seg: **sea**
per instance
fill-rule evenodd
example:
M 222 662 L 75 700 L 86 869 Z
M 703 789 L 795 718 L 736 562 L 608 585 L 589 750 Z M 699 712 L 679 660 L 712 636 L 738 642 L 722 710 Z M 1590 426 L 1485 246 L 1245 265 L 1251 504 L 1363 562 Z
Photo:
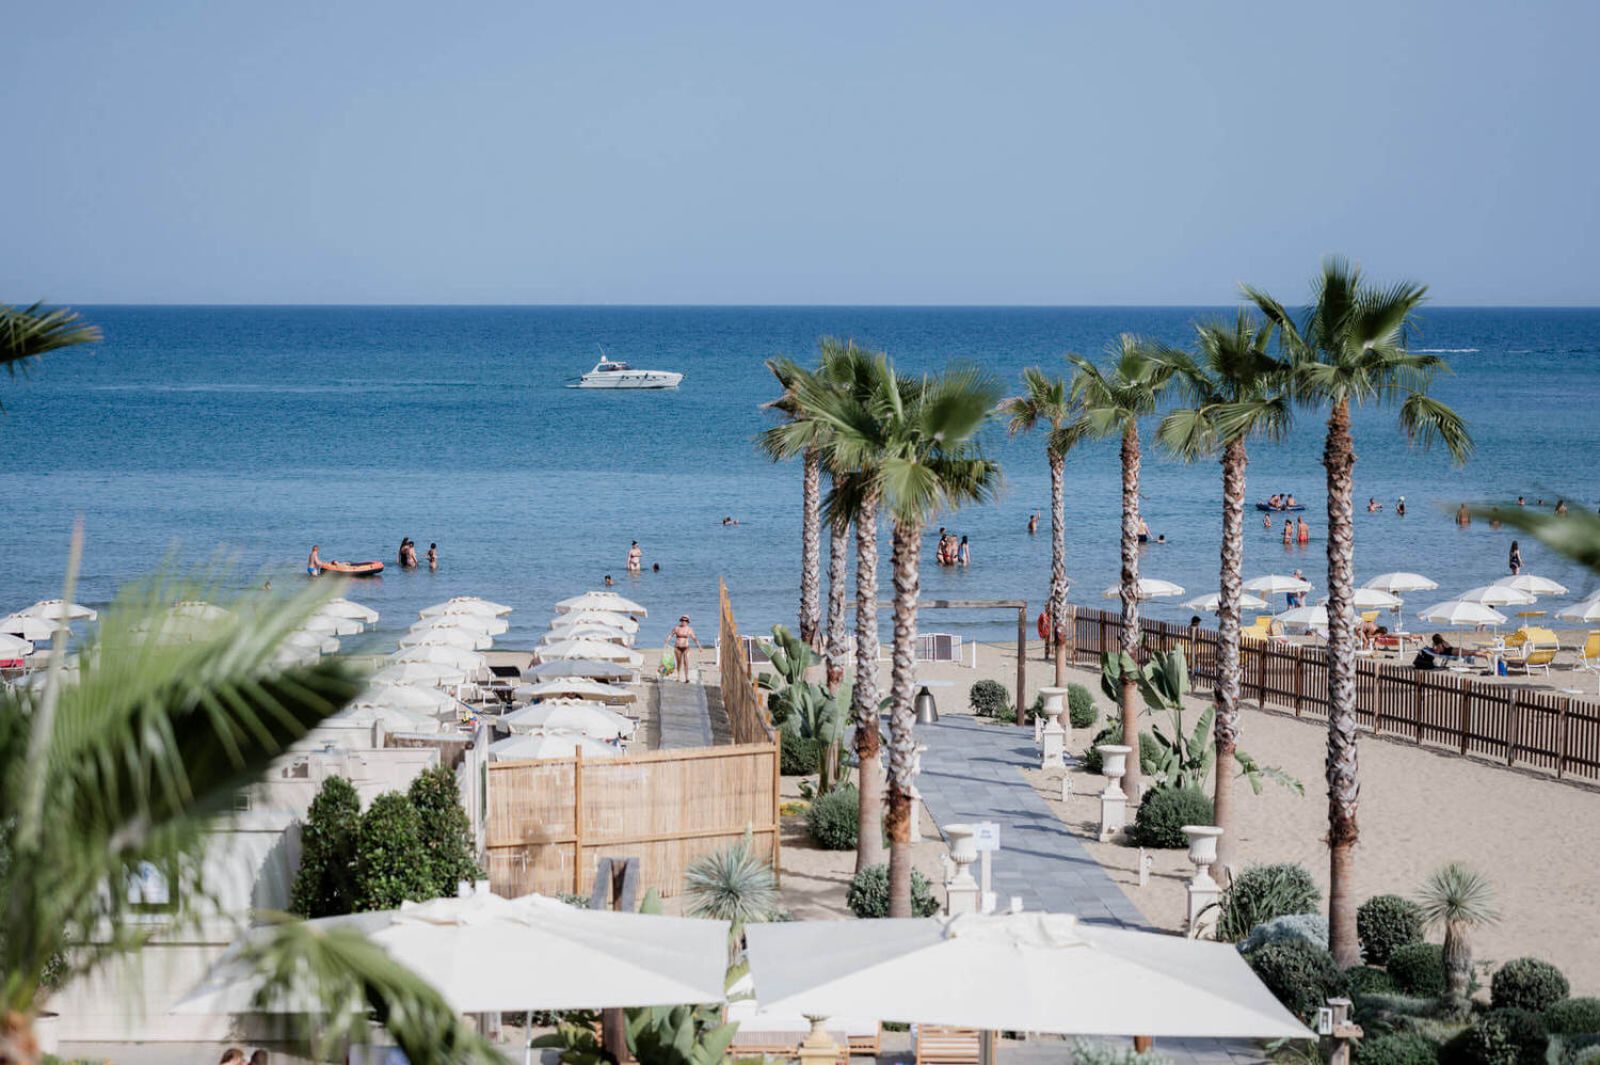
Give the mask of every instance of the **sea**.
M 373 632 L 345 641 L 350 650 L 386 650 L 426 604 L 477 594 L 515 607 L 502 647 L 536 643 L 557 600 L 614 579 L 619 590 L 649 608 L 640 645 L 654 644 L 685 613 L 708 646 L 715 637 L 718 579 L 726 581 L 743 632 L 796 622 L 800 563 L 801 470 L 767 460 L 754 445 L 777 387 L 764 361 L 777 353 L 812 360 L 821 336 L 845 337 L 888 352 L 903 372 L 935 372 L 955 361 L 978 364 L 1013 391 L 1027 365 L 1066 374 L 1065 352 L 1099 358 L 1122 331 L 1183 345 L 1197 320 L 1232 314 L 1224 308 L 564 307 L 103 307 L 79 309 L 105 332 L 102 344 L 48 355 L 24 375 L 0 377 L 0 613 L 60 593 L 74 519 L 87 529 L 79 601 L 104 604 L 128 581 L 154 571 L 222 566 L 237 589 L 307 581 L 303 560 L 314 542 L 325 559 L 386 561 L 383 576 L 352 582 L 348 595 L 381 611 Z M 1600 309 L 1425 309 L 1412 347 L 1441 353 L 1452 369 L 1432 390 L 1467 419 L 1477 447 L 1467 464 L 1407 445 L 1392 407 L 1356 413 L 1357 576 L 1413 569 L 1441 584 L 1406 605 L 1409 611 L 1504 575 L 1513 531 L 1453 523 L 1459 503 L 1565 498 L 1573 508 L 1600 504 Z M 921 581 L 925 597 L 1044 599 L 1050 562 L 1048 473 L 1041 436 L 1011 437 L 997 424 L 982 439 L 1005 473 L 999 500 L 933 518 Z M 1183 464 L 1158 451 L 1153 418 L 1144 425 L 1143 515 L 1166 544 L 1145 547 L 1140 570 L 1201 594 L 1217 587 L 1221 468 L 1212 460 Z M 1253 509 L 1247 515 L 1246 576 L 1302 570 L 1321 593 L 1326 579 L 1322 416 L 1303 410 L 1285 440 L 1250 447 L 1250 500 L 1291 492 L 1308 506 L 1311 544 L 1286 547 Z M 1067 560 L 1074 601 L 1098 607 L 1118 577 L 1119 468 L 1116 443 L 1082 446 L 1067 462 Z M 686 375 L 677 391 L 611 392 L 570 388 L 603 349 L 613 358 Z M 1015 634 L 1015 616 L 991 611 L 925 613 L 921 628 L 988 640 Z M 1590 576 L 1524 539 L 1525 570 L 1558 579 L 1576 594 L 1593 590 Z M 939 526 L 970 538 L 971 566 L 942 569 L 930 561 Z M 439 548 L 439 569 L 401 570 L 395 563 L 402 537 Z M 1161 600 L 1145 605 L 1149 616 L 1185 621 L 1192 611 Z M 645 573 L 628 576 L 624 560 L 633 539 L 642 546 Z M 1038 536 L 1025 530 L 1032 512 L 1041 513 Z M 881 588 L 889 581 L 887 533 Z

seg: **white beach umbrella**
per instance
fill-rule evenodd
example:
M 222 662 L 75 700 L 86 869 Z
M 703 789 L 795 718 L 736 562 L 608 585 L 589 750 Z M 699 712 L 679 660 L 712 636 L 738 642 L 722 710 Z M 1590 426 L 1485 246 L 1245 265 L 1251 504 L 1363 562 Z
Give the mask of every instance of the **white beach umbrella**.
M 588 1009 L 722 1001 L 729 922 L 578 908 L 541 895 L 509 900 L 490 894 L 475 894 L 465 898 L 442 898 L 422 903 L 404 902 L 400 909 L 325 918 L 307 922 L 308 929 L 350 928 L 363 933 L 409 970 L 424 976 L 458 1012 Z M 257 937 L 271 933 L 262 930 L 246 933 L 174 1009 L 175 1014 L 229 1014 L 250 1012 L 263 980 L 258 967 L 240 956 Z M 282 1001 L 273 1012 L 305 1012 L 307 1002 Z
M 632 676 L 634 671 L 628 666 L 613 662 L 584 659 L 559 659 L 540 663 L 523 670 L 523 677 L 541 681 L 562 678 L 585 678 L 605 680 L 623 680 Z
M 556 605 L 556 610 L 565 613 L 595 610 L 645 617 L 649 614 L 644 607 L 614 592 L 606 591 L 591 591 L 560 601 Z
M 593 623 L 599 624 L 631 634 L 636 634 L 639 628 L 638 622 L 626 614 L 603 610 L 579 610 L 566 613 L 558 613 L 551 619 L 550 628 L 555 629 Z
M 487 671 L 487 662 L 483 655 L 477 652 L 457 647 L 431 644 L 401 648 L 389 656 L 391 661 L 401 663 L 419 663 L 443 665 L 470 674 L 478 674 Z
M 1262 595 L 1293 594 L 1310 592 L 1312 585 L 1309 581 L 1289 575 L 1270 574 L 1246 580 L 1242 586 L 1245 590 Z
M 390 706 L 383 706 L 357 703 L 336 715 L 336 719 L 347 723 L 365 725 L 379 722 L 389 732 L 408 732 L 432 734 L 442 731 L 441 721 L 435 716 Z
M 1068 914 L 1022 913 L 868 921 L 808 921 L 749 925 L 746 930 L 751 974 L 763 1009 L 824 1017 L 843 1016 L 1067 1034 L 1221 1038 L 1314 1038 L 1257 979 L 1233 945 L 1080 923 Z
M 570 697 L 605 703 L 624 703 L 636 701 L 637 695 L 626 687 L 580 677 L 552 679 L 536 683 L 519 685 L 512 692 L 514 698 L 526 701 Z
M 584 759 L 615 759 L 624 756 L 620 748 L 574 732 L 549 731 L 515 736 L 490 744 L 490 756 L 499 761 L 571 758 L 581 748 Z
M 1507 585 L 1494 584 L 1472 588 L 1462 593 L 1456 598 L 1461 601 L 1496 607 L 1512 605 L 1516 606 L 1532 604 L 1536 601 L 1536 596 L 1522 590 Z
M 1521 574 L 1514 576 L 1506 577 L 1494 582 L 1495 585 L 1509 587 L 1522 591 L 1533 597 L 1566 595 L 1568 591 L 1567 587 L 1553 580 L 1532 574 Z
M 336 653 L 340 646 L 338 639 L 321 634 L 303 631 L 297 631 L 289 634 L 282 642 L 281 646 L 298 652 L 314 652 L 319 655 Z
M 428 687 L 443 687 L 460 685 L 466 682 L 467 674 L 463 670 L 440 664 L 420 662 L 401 662 L 386 667 L 373 674 L 369 679 L 373 684 L 388 685 L 408 685 Z
M 635 732 L 635 723 L 630 719 L 598 703 L 565 700 L 546 702 L 523 708 L 501 716 L 499 722 L 515 730 L 534 729 L 575 732 L 588 737 L 603 740 L 629 737 Z
M 301 627 L 300 631 L 329 636 L 343 636 L 359 634 L 365 629 L 363 623 L 357 619 L 317 614 L 309 618 Z
M 492 617 L 501 616 L 511 612 L 511 607 L 473 597 L 459 597 L 423 608 L 419 613 L 419 617 L 425 618 L 455 614 L 475 614 Z
M 1556 613 L 1557 619 L 1586 623 L 1600 622 L 1600 596 L 1592 596 L 1580 602 L 1567 606 Z
M 179 601 L 171 607 L 169 613 L 173 616 L 209 622 L 215 622 L 233 619 L 235 615 L 233 611 L 204 601 Z
M 633 668 L 639 668 L 643 662 L 643 656 L 621 645 L 590 639 L 574 639 L 554 642 L 537 648 L 536 653 L 541 662 L 569 659 L 580 659 L 618 662 Z
M 375 610 L 346 598 L 339 597 L 328 601 L 318 608 L 317 613 L 324 616 L 347 618 L 359 621 L 365 624 L 375 624 L 379 619 L 379 613 Z
M 1420 612 L 1418 616 L 1423 620 L 1445 625 L 1496 626 L 1506 624 L 1508 620 L 1506 616 L 1486 605 L 1457 599 L 1438 603 Z
M 16 613 L 53 621 L 68 623 L 81 620 L 96 620 L 98 616 L 97 611 L 76 603 L 69 603 L 60 599 L 47 599 L 36 602 Z
M 1136 587 L 1136 597 L 1142 600 L 1180 596 L 1184 594 L 1185 588 L 1170 581 L 1154 578 L 1139 578 Z M 1120 599 L 1121 585 L 1114 585 L 1106 589 L 1104 597 L 1108 599 Z
M 626 646 L 633 646 L 633 637 L 623 631 L 596 624 L 585 624 L 552 629 L 542 636 L 541 643 L 548 644 L 569 640 L 590 639 Z
M 1190 599 L 1181 604 L 1183 608 L 1205 613 L 1215 613 L 1219 611 L 1220 593 L 1214 592 Z M 1249 593 L 1241 593 L 1238 604 L 1240 609 L 1262 609 L 1268 606 L 1267 601 Z
M 174 614 L 170 612 L 158 618 L 150 619 L 135 624 L 130 630 L 135 636 L 152 637 L 158 644 L 175 644 L 207 641 L 217 635 L 217 621 L 193 615 Z
M 1382 591 L 1399 596 L 1413 592 L 1434 590 L 1438 588 L 1438 583 L 1418 573 L 1403 571 L 1397 571 L 1378 575 L 1364 582 L 1363 587 Z
M 1328 626 L 1328 614 L 1325 603 L 1316 605 L 1291 608 L 1274 616 L 1274 621 L 1287 628 L 1324 629 Z
M 450 695 L 435 688 L 418 687 L 413 685 L 373 684 L 361 692 L 351 705 L 363 706 L 387 707 L 432 716 L 447 714 L 454 715 L 461 704 Z
M 20 637 L 0 632 L 0 660 L 8 660 L 25 658 L 34 652 L 34 644 L 30 641 Z
M 17 613 L 0 619 L 0 633 L 16 636 L 31 641 L 40 642 L 49 641 L 62 626 L 39 616 Z
M 472 651 L 489 649 L 493 643 L 493 637 L 470 628 L 424 626 L 410 630 L 399 637 L 398 644 L 400 648 L 429 645 L 440 645 Z
M 462 629 L 487 636 L 497 636 L 507 632 L 508 624 L 504 619 L 484 614 L 464 614 L 435 615 L 412 624 L 409 631 L 420 632 L 426 629 Z

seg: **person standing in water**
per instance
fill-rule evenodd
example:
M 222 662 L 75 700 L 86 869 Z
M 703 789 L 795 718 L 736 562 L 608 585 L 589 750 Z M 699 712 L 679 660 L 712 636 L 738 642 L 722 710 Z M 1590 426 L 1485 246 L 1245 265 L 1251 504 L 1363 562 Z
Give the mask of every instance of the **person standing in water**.
M 682 615 L 672 632 L 675 662 L 675 668 L 681 683 L 688 683 L 689 653 L 689 645 L 692 640 L 696 647 L 703 650 L 703 647 L 689 622 L 689 615 Z
M 314 544 L 309 553 L 307 564 L 307 569 L 308 575 L 314 577 L 320 575 L 322 567 L 319 554 L 319 546 Z
M 1463 527 L 1469 526 L 1471 522 L 1471 516 L 1467 505 L 1463 502 L 1458 508 L 1456 515 L 1456 522 L 1458 526 Z
M 1297 539 L 1299 544 L 1304 545 L 1308 544 L 1310 539 L 1310 527 L 1308 522 L 1302 517 L 1298 519 L 1297 528 Z
M 1286 518 L 1283 526 L 1282 541 L 1283 545 L 1292 545 L 1294 537 L 1294 522 L 1292 518 Z
M 1511 575 L 1515 576 L 1519 575 L 1523 565 L 1523 560 L 1518 541 L 1513 540 L 1510 546 L 1509 557 L 1508 561 Z
M 1029 536 L 1036 535 L 1039 522 L 1039 515 L 1036 510 L 1029 518 L 1027 527 Z
M 1396 516 L 1405 516 L 1406 512 L 1405 496 L 1400 496 L 1398 499 L 1395 510 Z
M 640 574 L 642 565 L 642 552 L 637 540 L 631 542 L 626 561 L 627 571 L 634 574 Z
M 957 553 L 957 562 L 962 566 L 967 566 L 970 562 L 970 557 L 968 537 L 964 534 L 961 538 Z
M 438 553 L 436 543 L 431 542 L 427 554 L 428 567 L 432 571 L 438 569 Z

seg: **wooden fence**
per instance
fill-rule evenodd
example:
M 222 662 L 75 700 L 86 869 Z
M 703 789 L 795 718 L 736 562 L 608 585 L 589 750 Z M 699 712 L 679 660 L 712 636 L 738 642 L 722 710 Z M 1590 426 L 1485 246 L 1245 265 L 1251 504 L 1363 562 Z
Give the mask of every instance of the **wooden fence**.
M 1401 664 L 1358 659 L 1356 712 L 1359 725 L 1379 735 L 1393 736 L 1438 749 L 1587 780 L 1600 780 L 1600 704 L 1553 691 L 1441 672 L 1416 670 Z M 1240 649 L 1242 699 L 1307 717 L 1326 718 L 1329 705 L 1327 660 L 1323 648 L 1244 641 Z M 1218 630 L 1141 620 L 1144 647 L 1149 651 L 1183 648 L 1196 687 L 1210 689 L 1217 675 L 1219 634 Z M 1075 609 L 1070 652 L 1075 663 L 1098 668 L 1100 653 L 1120 649 L 1121 615 L 1081 606 Z
M 654 887 L 665 897 L 681 892 L 685 869 L 697 858 L 741 839 L 750 829 L 755 854 L 778 868 L 780 751 L 775 739 L 763 743 L 645 753 L 612 760 L 561 759 L 494 763 L 488 766 L 487 856 L 492 890 L 503 896 L 571 891 L 588 894 L 599 857 L 639 857 L 644 889 Z
M 757 687 L 749 660 L 745 655 L 725 583 L 719 579 L 720 604 L 719 635 L 719 662 L 722 706 L 727 716 L 734 742 L 744 744 L 769 744 L 775 741 L 775 732 L 769 721 L 762 694 Z

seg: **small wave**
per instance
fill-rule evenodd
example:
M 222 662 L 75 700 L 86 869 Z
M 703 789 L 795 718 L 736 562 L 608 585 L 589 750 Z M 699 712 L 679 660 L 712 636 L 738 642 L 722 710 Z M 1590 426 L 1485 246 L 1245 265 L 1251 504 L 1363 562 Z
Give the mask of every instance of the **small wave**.
M 1477 348 L 1421 348 L 1412 350 L 1418 353 L 1438 353 L 1442 354 L 1453 353 L 1477 353 L 1481 350 Z

